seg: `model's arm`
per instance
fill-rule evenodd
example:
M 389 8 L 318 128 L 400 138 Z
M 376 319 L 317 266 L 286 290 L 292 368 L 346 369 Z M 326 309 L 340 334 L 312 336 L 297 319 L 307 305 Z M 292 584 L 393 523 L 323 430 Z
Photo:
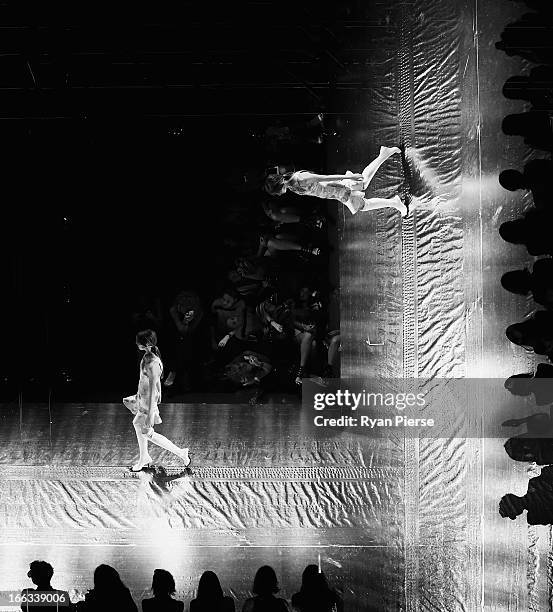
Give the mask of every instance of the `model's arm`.
M 148 423 L 151 428 L 154 424 L 154 410 L 156 403 L 156 392 L 160 378 L 160 368 L 157 362 L 153 362 L 147 366 L 147 374 L 149 382 L 149 400 L 148 404 L 149 408 L 148 419 Z

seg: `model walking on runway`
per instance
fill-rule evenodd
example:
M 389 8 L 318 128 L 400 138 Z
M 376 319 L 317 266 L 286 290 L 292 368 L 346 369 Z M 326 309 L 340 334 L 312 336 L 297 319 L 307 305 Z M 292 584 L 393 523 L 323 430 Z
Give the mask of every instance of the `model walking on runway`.
M 155 332 L 151 330 L 137 332 L 136 343 L 139 349 L 145 352 L 140 364 L 139 373 L 139 383 L 136 395 L 124 398 L 122 403 L 135 415 L 133 422 L 140 452 L 138 461 L 129 469 L 135 473 L 151 465 L 152 459 L 148 452 L 148 440 L 153 443 L 175 454 L 184 461 L 186 468 L 191 462 L 188 452 L 189 448 L 180 448 L 164 436 L 154 431 L 153 426 L 162 423 L 159 412 L 158 405 L 161 401 L 161 378 L 163 367 L 159 350 L 157 346 L 157 337 Z
M 381 147 L 379 156 L 366 167 L 361 174 L 355 174 L 347 171 L 345 175 L 320 175 L 305 171 L 281 174 L 269 174 L 266 178 L 264 189 L 271 195 L 281 195 L 288 190 L 301 195 L 308 195 L 326 199 L 335 199 L 343 203 L 353 215 L 360 211 L 368 211 L 383 208 L 393 208 L 399 211 L 404 218 L 409 212 L 407 205 L 401 200 L 399 194 L 390 199 L 378 198 L 365 198 L 365 191 L 380 166 L 391 156 L 402 151 L 397 147 Z

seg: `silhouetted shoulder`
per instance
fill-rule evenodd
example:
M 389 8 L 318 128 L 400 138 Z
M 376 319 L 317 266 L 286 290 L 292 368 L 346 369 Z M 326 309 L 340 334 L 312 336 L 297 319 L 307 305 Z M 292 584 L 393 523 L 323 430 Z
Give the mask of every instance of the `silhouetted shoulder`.
M 172 599 L 159 601 L 154 598 L 147 599 L 142 599 L 142 612 L 183 612 L 184 608 L 184 603 L 181 601 Z
M 224 612 L 235 612 L 235 605 L 234 600 L 233 598 L 229 596 L 225 596 L 224 599 L 224 606 L 223 608 Z

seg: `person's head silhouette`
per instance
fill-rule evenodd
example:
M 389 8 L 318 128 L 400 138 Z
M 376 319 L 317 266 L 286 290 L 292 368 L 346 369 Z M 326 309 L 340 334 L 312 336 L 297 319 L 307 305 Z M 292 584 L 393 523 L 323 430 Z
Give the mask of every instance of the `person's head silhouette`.
M 30 568 L 27 575 L 32 581 L 36 585 L 40 588 L 49 586 L 54 572 L 53 568 L 47 561 L 36 560 L 30 563 Z
M 499 233 L 503 240 L 510 243 L 517 244 L 522 244 L 525 242 L 527 235 L 527 229 L 525 221 L 522 219 L 518 219 L 513 221 L 508 221 L 501 224 L 499 228 Z
M 313 564 L 306 566 L 302 574 L 302 579 L 301 592 L 304 594 L 318 595 L 328 591 L 328 585 L 324 574 L 317 565 Z
M 117 592 L 126 588 L 121 579 L 117 571 L 112 567 L 105 564 L 101 564 L 94 570 L 94 588 L 96 592 L 108 594 L 111 592 Z
M 175 594 L 176 588 L 174 579 L 171 573 L 162 569 L 155 569 L 154 571 L 152 583 L 152 591 L 155 597 L 169 597 Z
M 498 178 L 500 185 L 505 189 L 511 191 L 515 191 L 519 189 L 525 189 L 527 186 L 524 175 L 520 172 L 516 170 L 512 169 L 508 169 L 501 172 Z
M 268 596 L 276 593 L 280 590 L 278 584 L 277 576 L 273 568 L 269 566 L 262 566 L 257 571 L 255 576 L 252 590 L 255 595 Z
M 217 576 L 213 571 L 208 570 L 203 573 L 199 580 L 197 594 L 197 599 L 203 601 L 220 602 L 224 599 L 223 591 Z
M 530 292 L 532 285 L 532 277 L 530 272 L 526 269 L 520 270 L 506 272 L 501 278 L 501 283 L 504 289 L 513 293 L 521 295 L 526 295 Z

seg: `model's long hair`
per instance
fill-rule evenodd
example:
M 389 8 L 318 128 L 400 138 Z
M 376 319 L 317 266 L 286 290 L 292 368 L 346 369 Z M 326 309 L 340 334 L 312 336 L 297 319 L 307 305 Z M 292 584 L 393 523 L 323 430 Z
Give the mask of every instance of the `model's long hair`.
M 139 331 L 136 335 L 136 343 L 150 348 L 153 354 L 157 356 L 161 361 L 161 354 L 157 344 L 158 341 L 156 332 L 150 329 Z
M 283 174 L 278 173 L 272 173 L 267 175 L 265 179 L 264 188 L 265 192 L 269 194 L 274 196 L 278 196 L 283 194 L 285 190 L 286 184 L 292 176 L 293 172 L 288 172 Z

